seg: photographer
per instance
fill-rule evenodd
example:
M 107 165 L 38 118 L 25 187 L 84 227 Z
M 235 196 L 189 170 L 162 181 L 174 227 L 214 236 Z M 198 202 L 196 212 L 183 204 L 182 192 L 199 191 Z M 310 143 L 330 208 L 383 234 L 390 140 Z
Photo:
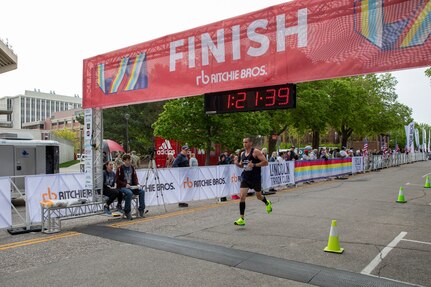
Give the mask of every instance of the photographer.
M 173 166 L 174 167 L 189 167 L 189 161 L 187 157 L 188 151 L 189 151 L 189 147 L 186 145 L 185 144 L 182 148 L 181 152 L 178 155 L 174 161 Z M 181 202 L 177 205 L 179 205 L 179 207 L 188 207 L 188 204 L 186 203 Z

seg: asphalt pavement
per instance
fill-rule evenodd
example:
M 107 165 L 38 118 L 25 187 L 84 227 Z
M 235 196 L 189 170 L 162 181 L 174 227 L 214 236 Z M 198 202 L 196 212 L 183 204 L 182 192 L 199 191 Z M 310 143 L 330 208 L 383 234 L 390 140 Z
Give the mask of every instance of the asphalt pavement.
M 247 197 L 246 216 L 246 225 L 242 227 L 234 226 L 232 222 L 238 218 L 238 201 L 216 202 L 215 200 L 191 202 L 188 208 L 180 208 L 175 205 L 168 205 L 166 214 L 162 206 L 151 208 L 147 218 L 129 221 L 97 215 L 62 222 L 62 232 L 55 234 L 32 233 L 12 236 L 4 231 L 0 231 L 0 286 L 135 286 L 139 285 L 156 286 L 405 286 L 413 285 L 431 286 L 431 189 L 424 188 L 425 176 L 431 174 L 431 160 L 352 176 L 345 179 L 316 182 L 283 189 L 268 197 L 273 203 L 273 213 L 267 214 L 263 203 L 252 197 Z M 327 245 L 332 220 L 337 220 L 339 244 L 345 251 L 341 254 L 323 252 Z M 404 187 L 406 203 L 396 203 L 400 186 Z

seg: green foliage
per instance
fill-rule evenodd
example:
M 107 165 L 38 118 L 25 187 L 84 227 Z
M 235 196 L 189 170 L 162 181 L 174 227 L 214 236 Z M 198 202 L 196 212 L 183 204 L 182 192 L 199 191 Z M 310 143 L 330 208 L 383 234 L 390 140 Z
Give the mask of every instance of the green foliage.
M 129 149 L 134 150 L 141 154 L 147 154 L 149 148 L 153 147 L 153 136 L 154 132 L 152 126 L 162 109 L 164 102 L 156 102 L 152 103 L 148 103 L 107 109 L 103 110 L 104 139 L 111 139 L 121 144 L 125 147 L 126 139 L 126 131 L 128 126 Z M 127 122 L 125 117 L 126 113 L 131 116 Z
M 71 130 L 65 129 L 61 129 L 63 130 L 56 130 L 52 131 L 53 134 L 58 137 L 61 138 L 68 140 L 74 143 L 78 140 L 75 132 Z
M 429 68 L 426 70 L 425 71 L 426 76 L 430 77 L 431 79 L 431 68 Z
M 164 110 L 153 125 L 155 135 L 189 144 L 191 146 L 205 149 L 208 155 L 214 143 L 218 143 L 227 149 L 232 150 L 242 147 L 242 137 L 253 135 L 267 134 L 269 129 L 269 122 L 264 113 L 242 113 L 215 115 L 207 115 L 204 111 L 204 96 L 196 96 L 168 101 L 164 106 Z
M 342 145 L 346 146 L 348 138 L 354 133 L 362 137 L 368 135 L 376 135 L 382 133 L 386 133 L 391 129 L 401 128 L 411 120 L 411 109 L 404 105 L 397 102 L 397 94 L 395 93 L 396 79 L 390 74 L 384 74 L 379 76 L 372 74 L 369 75 L 331 80 L 332 84 L 329 92 L 331 100 L 331 109 L 329 121 L 330 125 L 341 135 Z

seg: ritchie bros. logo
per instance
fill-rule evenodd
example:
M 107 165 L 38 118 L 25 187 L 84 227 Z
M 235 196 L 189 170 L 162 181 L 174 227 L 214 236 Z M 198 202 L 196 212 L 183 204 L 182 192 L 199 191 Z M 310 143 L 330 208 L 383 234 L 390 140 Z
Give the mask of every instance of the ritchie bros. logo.
M 183 188 L 189 188 L 202 187 L 211 186 L 222 185 L 226 183 L 225 180 L 225 178 L 219 178 L 207 179 L 191 181 L 188 176 L 186 178 L 183 183 Z

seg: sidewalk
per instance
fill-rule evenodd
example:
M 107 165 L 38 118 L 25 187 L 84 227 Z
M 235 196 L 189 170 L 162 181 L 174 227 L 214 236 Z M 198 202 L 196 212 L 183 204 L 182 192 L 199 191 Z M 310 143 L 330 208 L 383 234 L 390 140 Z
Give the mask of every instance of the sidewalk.
M 64 168 L 60 168 L 59 171 L 59 173 L 77 173 L 81 172 L 80 169 L 80 163 L 77 163 L 77 164 Z

